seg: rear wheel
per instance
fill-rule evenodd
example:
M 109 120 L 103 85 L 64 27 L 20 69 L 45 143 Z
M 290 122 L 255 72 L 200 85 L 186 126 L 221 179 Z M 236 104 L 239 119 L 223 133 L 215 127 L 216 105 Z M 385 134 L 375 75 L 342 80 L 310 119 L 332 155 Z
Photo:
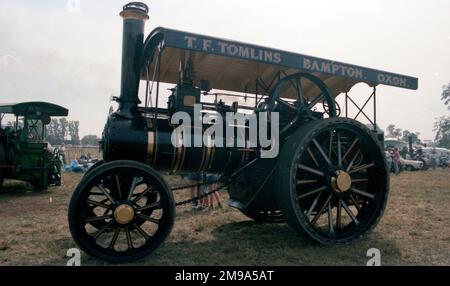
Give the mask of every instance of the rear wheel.
M 70 202 L 68 218 L 70 230 L 73 238 L 80 248 L 88 254 L 107 261 L 116 262 L 126 262 L 142 258 L 148 255 L 158 247 L 166 238 L 172 229 L 175 212 L 174 200 L 171 192 L 161 176 L 150 167 L 142 163 L 126 160 L 120 160 L 102 164 L 85 176 L 75 190 Z M 149 193 L 155 199 L 148 205 L 146 197 Z
M 378 222 L 382 215 L 387 201 L 388 193 L 389 179 L 383 152 L 377 140 L 366 127 L 354 120 L 343 118 L 330 118 L 309 123 L 301 128 L 289 138 L 287 143 L 283 147 L 278 162 L 277 177 L 279 181 L 279 189 L 277 193 L 277 201 L 289 225 L 299 232 L 314 240 L 324 244 L 334 244 L 347 243 L 370 231 Z

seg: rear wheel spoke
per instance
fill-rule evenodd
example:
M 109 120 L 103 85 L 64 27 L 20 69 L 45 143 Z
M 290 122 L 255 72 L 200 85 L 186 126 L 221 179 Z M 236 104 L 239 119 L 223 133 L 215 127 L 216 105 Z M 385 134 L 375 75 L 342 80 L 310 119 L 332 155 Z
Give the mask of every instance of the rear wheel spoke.
M 357 210 L 359 213 L 360 211 L 360 207 L 358 203 L 354 197 L 355 196 L 351 195 L 349 196 L 353 204 Z
M 317 141 L 318 140 L 314 139 L 312 140 L 314 144 L 318 150 L 321 155 L 322 155 L 324 159 L 327 163 L 329 165 L 331 165 L 331 162 L 327 155 L 325 153 L 323 149 Z
M 333 215 L 332 211 L 331 200 L 329 200 L 328 203 L 328 221 L 329 231 L 332 235 L 333 234 L 335 233 L 334 229 L 333 220 Z
M 352 143 L 349 148 L 348 148 L 346 152 L 342 158 L 342 161 L 344 161 L 350 153 L 354 147 L 355 147 L 359 140 L 357 137 Z
M 330 159 L 331 160 L 332 153 L 333 141 L 333 130 L 330 130 L 329 139 L 329 149 L 328 156 Z
M 307 151 L 309 155 L 313 161 L 316 167 L 319 167 L 319 164 L 317 160 L 312 152 L 310 148 L 307 148 Z
M 342 215 L 341 209 L 342 211 L 341 205 L 341 201 L 339 198 L 338 202 L 336 214 L 336 229 L 341 229 L 341 216 L 342 218 L 341 213 Z
M 325 208 L 328 204 L 329 200 L 330 201 L 332 197 L 332 195 L 329 195 L 329 196 L 321 208 L 317 213 L 316 215 L 311 222 L 311 225 L 314 225 L 320 217 L 322 214 Z
M 299 185 L 306 184 L 310 184 L 317 183 L 320 181 L 313 179 L 307 180 L 309 179 L 305 179 L 303 180 L 298 180 L 297 183 Z
M 314 200 L 312 204 L 307 212 L 307 217 L 309 218 L 311 215 L 314 209 L 317 204 L 321 194 L 319 193 Z
M 350 174 L 365 170 L 367 169 L 375 166 L 375 163 L 372 162 L 372 163 L 360 166 L 353 169 L 348 172 Z
M 315 189 L 306 193 L 302 194 L 297 197 L 297 199 L 301 199 L 311 195 L 315 194 L 324 190 L 328 187 L 325 186 L 322 186 L 322 187 Z
M 313 168 L 307 166 L 302 164 L 299 164 L 298 167 L 299 168 L 301 169 L 317 175 L 323 177 L 325 176 L 323 172 Z
M 353 213 L 344 201 L 342 200 L 341 202 L 342 206 L 348 215 L 349 215 L 356 225 L 359 225 L 359 222 Z
M 337 149 L 338 157 L 338 166 L 341 167 L 342 167 L 342 160 L 341 156 L 342 158 L 341 143 L 340 135 L 341 134 L 337 133 L 337 145 L 338 151 Z
M 353 187 L 350 189 L 355 193 L 371 199 L 375 199 L 375 195 L 373 194 L 368 193 L 368 192 L 357 189 Z
M 358 179 L 352 179 L 352 183 L 358 183 L 367 182 L 369 181 L 368 178 L 360 178 Z

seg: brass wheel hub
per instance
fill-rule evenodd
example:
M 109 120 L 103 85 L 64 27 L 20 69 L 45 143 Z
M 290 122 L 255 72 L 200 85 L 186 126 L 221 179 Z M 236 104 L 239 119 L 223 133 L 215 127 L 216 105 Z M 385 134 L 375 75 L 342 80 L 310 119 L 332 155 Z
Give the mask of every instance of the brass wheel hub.
M 114 218 L 118 223 L 123 224 L 127 224 L 132 221 L 135 215 L 134 209 L 129 205 L 125 204 L 120 204 L 114 211 Z
M 349 190 L 351 186 L 352 182 L 351 176 L 346 172 L 341 170 L 336 172 L 336 176 L 331 177 L 331 184 L 334 190 L 338 192 L 345 192 Z

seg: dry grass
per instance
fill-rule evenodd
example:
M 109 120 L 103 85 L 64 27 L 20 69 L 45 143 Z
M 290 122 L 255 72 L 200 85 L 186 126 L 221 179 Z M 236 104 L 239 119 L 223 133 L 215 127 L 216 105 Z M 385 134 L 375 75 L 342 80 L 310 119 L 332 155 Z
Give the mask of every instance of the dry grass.
M 382 265 L 450 265 L 450 228 L 447 221 L 450 216 L 450 172 L 441 170 L 435 171 L 405 173 L 391 179 L 391 193 L 386 213 L 377 228 L 368 236 L 349 245 L 341 246 L 322 246 L 311 243 L 295 233 L 285 224 L 258 224 L 248 219 L 237 210 L 227 207 L 194 213 L 187 207 L 178 208 L 174 229 L 165 244 L 150 256 L 135 264 L 146 265 L 365 265 L 367 260 L 366 253 L 369 248 L 375 247 L 381 250 Z M 64 173 L 64 186 L 42 193 L 32 193 L 22 184 L 10 180 L 0 196 L 0 265 L 66 265 L 65 255 L 68 248 L 76 247 L 69 234 L 66 219 L 68 200 L 81 175 Z M 82 255 L 82 265 L 104 265 L 101 261 Z M 226 193 L 221 193 L 222 200 L 225 205 Z

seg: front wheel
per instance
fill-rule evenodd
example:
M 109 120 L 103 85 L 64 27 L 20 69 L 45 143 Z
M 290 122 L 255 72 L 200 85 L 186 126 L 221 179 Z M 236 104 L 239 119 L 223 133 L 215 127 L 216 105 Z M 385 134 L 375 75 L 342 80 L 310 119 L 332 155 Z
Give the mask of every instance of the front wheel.
M 279 188 L 276 194 L 278 204 L 290 226 L 300 233 L 322 244 L 338 244 L 350 242 L 371 230 L 379 221 L 384 211 L 388 197 L 389 179 L 383 151 L 377 140 L 366 127 L 354 120 L 343 118 L 329 118 L 308 123 L 292 135 L 283 147 L 278 161 L 277 172 L 277 177 L 279 181 Z
M 80 183 L 75 190 L 70 202 L 68 216 L 70 230 L 73 238 L 80 248 L 88 254 L 101 259 L 112 262 L 126 262 L 136 260 L 145 257 L 155 250 L 167 237 L 172 229 L 175 213 L 175 205 L 171 191 L 159 174 L 150 167 L 142 163 L 126 160 L 120 160 L 102 164 L 83 177 Z M 150 193 L 154 199 L 151 204 L 147 204 L 147 198 Z

